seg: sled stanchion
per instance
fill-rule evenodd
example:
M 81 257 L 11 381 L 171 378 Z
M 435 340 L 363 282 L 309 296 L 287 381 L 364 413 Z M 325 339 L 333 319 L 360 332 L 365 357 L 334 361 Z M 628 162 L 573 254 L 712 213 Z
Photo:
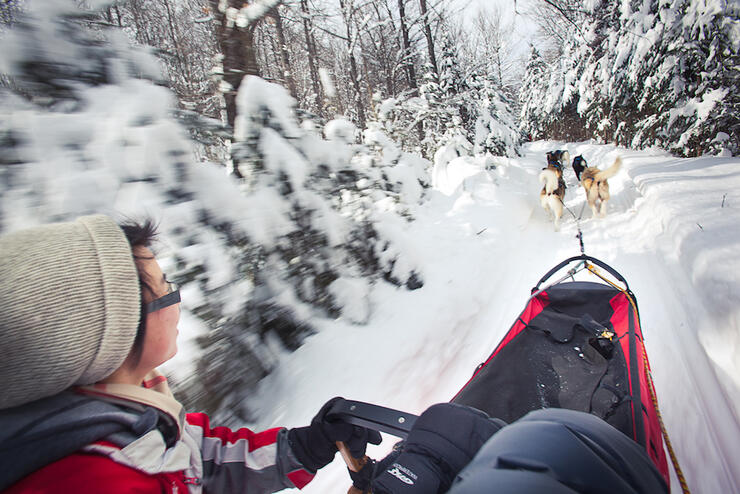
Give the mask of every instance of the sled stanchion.
M 625 278 L 613 268 L 604 262 L 596 258 L 583 254 L 585 255 L 576 256 L 569 258 L 555 266 L 542 277 L 535 286 L 532 291 L 536 291 L 540 289 L 540 285 L 546 281 L 558 271 L 564 267 L 576 261 L 588 261 L 600 267 L 616 278 L 620 282 L 624 284 L 628 292 L 630 291 L 629 286 Z
M 356 473 L 360 472 L 370 459 L 366 455 L 359 459 L 353 457 L 345 443 L 337 440 L 336 444 L 339 451 L 349 470 Z M 363 491 L 353 485 L 348 488 L 347 494 L 363 494 Z
M 354 472 L 358 472 L 362 469 L 369 459 L 366 455 L 359 459 L 352 456 L 348 448 L 344 442 L 338 441 L 336 443 L 338 449 L 349 469 Z
M 528 298 L 528 303 L 533 298 L 537 296 L 541 293 L 546 290 L 551 286 L 556 285 L 569 278 L 575 281 L 574 276 L 582 269 L 586 269 L 585 267 L 581 268 L 584 263 L 585 262 L 581 262 L 571 269 L 561 278 L 552 284 L 546 287 L 539 289 L 540 282 L 537 287 L 532 289 L 532 293 L 529 299 Z

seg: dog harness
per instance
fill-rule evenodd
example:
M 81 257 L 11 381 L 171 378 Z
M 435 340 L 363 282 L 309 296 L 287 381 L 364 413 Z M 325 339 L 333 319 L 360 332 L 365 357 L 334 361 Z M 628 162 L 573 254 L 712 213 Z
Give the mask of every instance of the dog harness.
M 562 158 L 564 151 L 558 150 L 559 151 L 550 152 L 546 153 L 548 165 L 554 166 L 562 171 L 563 167 Z

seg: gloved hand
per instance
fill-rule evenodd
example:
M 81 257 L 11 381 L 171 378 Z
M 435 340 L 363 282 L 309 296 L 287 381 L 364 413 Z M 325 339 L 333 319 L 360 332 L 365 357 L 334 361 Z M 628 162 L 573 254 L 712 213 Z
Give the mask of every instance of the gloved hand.
M 485 442 L 505 424 L 500 421 L 489 418 L 485 413 L 473 408 L 451 403 L 432 405 L 417 420 L 410 432 L 398 456 L 388 462 L 381 460 L 382 470 L 376 476 L 373 482 L 373 492 L 380 494 L 429 494 L 446 492 L 461 469 L 470 461 Z
M 289 442 L 294 453 L 299 461 L 309 470 L 314 472 L 330 463 L 333 459 L 337 451 L 336 442 L 341 441 L 345 443 L 355 458 L 360 458 L 365 454 L 367 443 L 379 445 L 382 439 L 379 432 L 338 421 L 329 422 L 325 417 L 336 401 L 343 398 L 335 397 L 324 404 L 312 421 L 310 426 L 291 429 L 288 433 Z

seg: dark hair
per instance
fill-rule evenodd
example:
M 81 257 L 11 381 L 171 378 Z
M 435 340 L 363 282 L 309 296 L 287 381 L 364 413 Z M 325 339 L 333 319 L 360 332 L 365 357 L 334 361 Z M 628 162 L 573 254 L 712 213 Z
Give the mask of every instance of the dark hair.
M 148 218 L 141 223 L 133 220 L 128 220 L 118 225 L 123 231 L 132 249 L 139 247 L 150 247 L 158 235 L 157 224 Z M 137 359 L 140 358 L 143 347 L 143 343 L 146 330 L 146 318 L 145 303 L 143 297 L 144 288 L 152 293 L 154 293 L 145 273 L 139 268 L 139 264 L 136 263 L 142 297 L 141 302 L 139 324 L 132 349 Z M 142 259 L 145 257 L 133 255 L 134 259 Z

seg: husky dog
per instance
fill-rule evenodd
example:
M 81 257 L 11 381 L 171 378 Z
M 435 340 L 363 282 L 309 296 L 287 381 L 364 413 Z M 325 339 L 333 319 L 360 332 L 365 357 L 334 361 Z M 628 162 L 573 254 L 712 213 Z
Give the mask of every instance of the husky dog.
M 562 171 L 564 164 L 570 163 L 570 158 L 569 154 L 567 150 L 557 150 L 555 151 L 551 151 L 546 153 L 547 161 L 548 166 L 554 166 L 559 167 Z
M 559 222 L 563 212 L 563 201 L 565 194 L 566 186 L 562 176 L 562 168 L 555 165 L 549 165 L 539 174 L 539 179 L 544 185 L 540 193 L 540 199 L 541 205 L 546 212 L 552 212 L 554 219 L 555 231 L 559 230 Z
M 598 215 L 602 217 L 606 216 L 606 209 L 608 200 L 610 199 L 608 179 L 612 177 L 618 172 L 621 167 L 621 158 L 617 157 L 613 164 L 608 168 L 604 170 L 600 170 L 594 167 L 586 167 L 581 174 L 581 184 L 585 190 L 588 203 L 594 216 Z
M 578 155 L 573 159 L 572 166 L 573 169 L 579 182 L 581 181 L 581 175 L 588 166 L 586 161 L 582 155 Z

